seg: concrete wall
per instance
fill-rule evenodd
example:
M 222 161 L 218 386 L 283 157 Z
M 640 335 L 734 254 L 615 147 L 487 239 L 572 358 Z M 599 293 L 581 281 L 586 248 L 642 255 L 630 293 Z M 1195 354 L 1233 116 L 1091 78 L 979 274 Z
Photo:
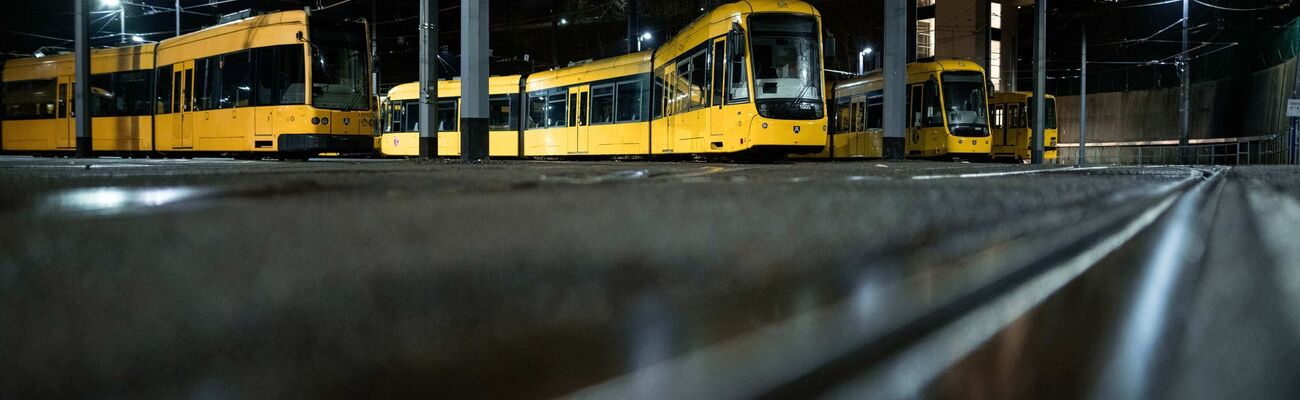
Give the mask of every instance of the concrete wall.
M 985 30 L 990 21 L 986 17 L 985 0 L 943 0 L 936 3 L 935 10 L 936 29 L 935 34 L 935 56 L 940 59 L 967 59 L 983 64 L 987 46 L 984 42 L 986 34 Z M 1001 37 L 1002 43 L 1001 77 L 1003 86 L 998 90 L 1014 90 L 1018 23 L 1018 2 L 1010 0 L 997 0 L 1003 4 Z
M 984 42 L 987 19 L 976 18 L 983 14 L 983 0 L 939 0 L 935 6 L 935 46 L 934 53 L 936 57 L 968 59 L 983 63 L 985 46 Z
M 1297 60 L 1293 60 L 1244 77 L 1193 84 L 1191 96 L 1191 135 L 1192 139 L 1259 136 L 1285 132 L 1289 125 L 1285 112 L 1286 100 L 1294 88 Z M 1179 89 L 1174 87 L 1154 90 L 1089 94 L 1088 99 L 1088 141 L 1093 143 L 1168 140 L 1179 139 L 1178 107 Z M 1064 143 L 1078 142 L 1079 96 L 1058 97 L 1058 114 L 1060 141 Z

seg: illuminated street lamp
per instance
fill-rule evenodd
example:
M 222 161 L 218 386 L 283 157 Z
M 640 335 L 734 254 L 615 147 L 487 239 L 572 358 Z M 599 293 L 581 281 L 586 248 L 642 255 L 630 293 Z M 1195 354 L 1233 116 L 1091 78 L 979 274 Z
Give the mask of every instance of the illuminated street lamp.
M 864 62 L 865 56 L 873 54 L 873 48 L 867 47 L 859 53 L 859 64 L 858 75 L 862 75 L 865 73 Z
M 638 52 L 642 50 L 642 43 L 648 41 L 652 40 L 654 38 L 650 32 L 646 32 L 638 38 L 637 43 L 637 48 Z
M 119 36 L 122 43 L 126 43 L 128 38 L 125 31 L 125 6 L 121 0 L 101 0 L 101 5 L 106 8 L 112 9 L 113 8 L 117 8 L 119 13 L 119 20 L 120 32 Z

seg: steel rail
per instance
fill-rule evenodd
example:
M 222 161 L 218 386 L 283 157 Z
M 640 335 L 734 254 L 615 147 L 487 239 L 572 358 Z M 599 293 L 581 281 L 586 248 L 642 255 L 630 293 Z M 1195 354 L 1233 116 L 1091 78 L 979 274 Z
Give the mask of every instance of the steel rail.
M 869 280 L 843 301 L 802 314 L 733 339 L 718 343 L 583 389 L 568 395 L 573 398 L 698 398 L 721 399 L 765 397 L 916 398 L 938 376 L 983 343 L 1119 249 L 1132 244 L 1132 239 L 1183 216 L 1172 211 L 1192 208 L 1204 201 L 1205 193 L 1218 184 L 1223 169 L 1208 170 L 1181 168 L 1184 177 L 1153 189 L 1148 187 L 1119 192 L 1102 201 L 1110 205 L 1071 229 L 1048 235 L 1027 233 L 964 257 L 965 265 L 947 265 L 938 272 L 931 271 L 891 281 Z

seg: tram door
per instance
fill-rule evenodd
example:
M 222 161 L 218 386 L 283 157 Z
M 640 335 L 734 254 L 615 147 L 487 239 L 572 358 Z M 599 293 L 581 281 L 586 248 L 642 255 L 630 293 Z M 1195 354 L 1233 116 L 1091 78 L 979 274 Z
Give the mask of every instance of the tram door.
M 852 157 L 861 157 L 866 155 L 868 144 L 868 138 L 866 134 L 866 98 L 864 94 L 863 96 L 852 97 L 850 105 L 852 114 L 850 120 L 852 134 L 849 135 L 849 148 L 847 156 Z
M 56 95 L 56 118 L 52 133 L 55 139 L 55 144 L 57 148 L 75 148 L 75 112 L 73 111 L 74 97 L 73 81 L 71 76 L 61 76 L 57 78 Z
M 992 126 L 995 137 L 994 142 L 995 146 L 1004 146 L 1008 145 L 1007 117 L 1005 104 L 994 105 Z
M 677 119 L 676 115 L 678 110 L 680 84 L 677 78 L 676 64 L 668 63 L 663 70 L 664 75 L 662 77 L 664 83 L 663 104 L 664 119 L 666 123 L 665 136 L 664 142 L 660 151 L 664 153 L 670 153 L 674 151 L 676 145 L 677 133 Z
M 568 152 L 581 154 L 589 152 L 589 145 L 590 137 L 588 129 L 589 86 L 582 86 L 569 89 L 569 125 L 571 129 Z
M 194 126 L 197 115 L 193 113 L 194 98 L 194 60 L 175 64 L 173 71 L 173 103 L 176 111 L 173 118 L 172 135 L 174 148 L 192 148 Z
M 907 139 L 909 155 L 915 154 L 919 155 L 924 154 L 926 150 L 924 133 L 922 133 L 923 121 L 923 94 L 922 85 L 910 85 L 907 100 L 910 109 L 907 125 L 910 128 L 907 130 L 909 138 Z
M 713 51 L 710 63 L 712 75 L 711 80 L 711 101 L 708 106 L 718 111 L 707 112 L 711 119 L 708 130 L 710 143 L 720 143 L 722 139 L 717 138 L 724 135 L 729 130 L 734 130 L 736 118 L 726 115 L 722 110 L 724 103 L 726 79 L 724 73 L 726 69 L 725 56 L 726 58 L 725 38 L 718 38 L 713 43 Z
M 1007 113 L 1009 121 L 1007 124 L 1006 137 L 1004 144 L 1013 147 L 1015 153 L 1019 153 L 1022 143 L 1021 137 L 1025 131 L 1024 109 L 1021 103 L 1011 103 L 1007 105 L 1008 109 Z

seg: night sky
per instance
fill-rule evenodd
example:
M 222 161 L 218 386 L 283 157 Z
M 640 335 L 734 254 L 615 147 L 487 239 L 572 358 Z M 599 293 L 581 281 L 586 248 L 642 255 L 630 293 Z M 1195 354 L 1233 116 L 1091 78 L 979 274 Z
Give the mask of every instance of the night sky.
M 493 74 L 506 74 L 545 69 L 579 60 L 602 58 L 622 54 L 625 48 L 625 0 L 504 0 L 491 2 Z M 216 23 L 217 15 L 247 9 L 270 11 L 324 7 L 319 13 L 340 18 L 363 18 L 374 21 L 381 38 L 378 48 L 385 86 L 416 80 L 418 1 L 325 0 L 313 1 L 271 0 L 183 0 L 182 30 L 189 31 Z M 1177 21 L 1182 8 L 1176 3 L 1134 8 L 1162 0 L 1058 0 L 1049 2 L 1049 75 L 1068 80 L 1078 63 L 1079 30 L 1084 23 L 1091 27 L 1090 42 L 1095 44 L 1145 38 Z M 6 58 L 29 55 L 44 46 L 47 54 L 71 48 L 73 1 L 7 0 L 0 31 L 0 52 Z M 1264 8 L 1258 11 L 1230 11 L 1192 3 L 1193 41 L 1217 43 L 1247 42 L 1275 31 L 1292 20 L 1300 9 L 1290 0 L 1202 0 L 1205 4 L 1243 9 Z M 880 0 L 811 0 L 825 15 L 825 29 L 837 39 L 838 54 L 826 63 L 827 68 L 846 70 L 855 68 L 857 49 L 878 44 L 883 23 Z M 642 0 L 642 30 L 654 34 L 656 42 L 676 32 L 700 14 L 700 10 L 722 2 L 714 0 Z M 127 7 L 127 32 L 157 41 L 173 35 L 174 13 L 146 6 L 172 7 L 172 0 L 132 0 Z M 1178 53 L 1178 45 L 1160 41 L 1179 39 L 1176 27 L 1145 42 L 1093 49 L 1092 60 L 1122 62 L 1164 58 Z M 445 0 L 440 3 L 441 41 L 449 55 L 459 52 L 459 2 Z M 97 4 L 97 13 L 92 18 L 96 46 L 110 46 L 118 41 L 118 19 Z M 1097 66 L 1093 71 L 1150 69 L 1154 80 L 1160 81 L 1161 67 Z M 1021 42 L 1019 69 L 1028 73 L 1031 52 L 1028 39 Z M 1023 7 L 1021 28 L 1026 39 L 1032 31 L 1032 7 Z M 551 23 L 563 18 L 569 23 L 554 29 Z M 1221 46 L 1213 44 L 1198 51 L 1207 52 Z

